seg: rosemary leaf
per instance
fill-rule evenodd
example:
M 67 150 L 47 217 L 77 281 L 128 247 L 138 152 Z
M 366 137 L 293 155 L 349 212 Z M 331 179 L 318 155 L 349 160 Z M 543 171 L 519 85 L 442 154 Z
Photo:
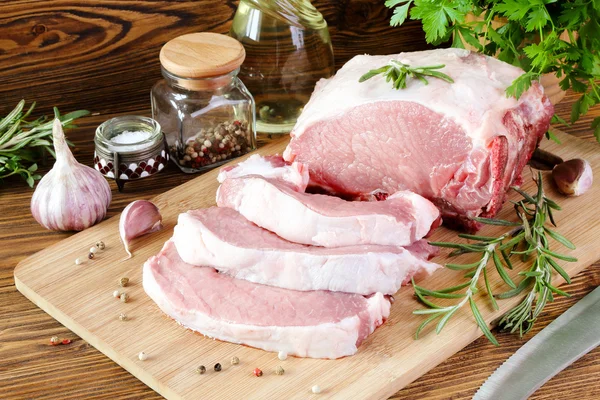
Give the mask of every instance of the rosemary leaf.
M 469 298 L 469 303 L 472 311 L 477 323 L 481 330 L 491 343 L 497 346 L 500 346 L 497 340 L 490 330 L 482 316 L 473 298 Z
M 556 232 L 544 227 L 544 231 L 551 237 L 568 248 L 572 250 L 576 248 L 574 244 L 563 236 Z
M 508 221 L 497 219 L 486 218 L 478 217 L 473 217 L 472 219 L 477 222 L 490 225 L 507 226 L 521 226 L 519 223 Z
M 468 234 L 461 233 L 457 235 L 459 236 L 457 237 L 468 239 L 489 242 L 498 240 L 498 238 L 494 237 L 485 236 Z
M 452 309 L 446 313 L 438 323 L 436 327 L 436 334 L 439 334 L 450 318 L 460 307 L 460 305 L 455 305 L 457 306 L 452 307 Z
M 488 277 L 487 276 L 487 269 L 484 269 L 483 271 L 485 284 L 488 295 L 492 304 L 492 306 L 494 310 L 498 310 L 499 308 L 495 298 L 492 292 Z
M 547 261 L 556 272 L 560 274 L 563 279 L 569 284 L 571 283 L 571 280 L 569 276 L 563 268 L 558 265 L 552 258 L 547 258 Z
M 561 259 L 561 260 L 569 262 L 578 262 L 577 258 L 570 256 L 560 254 L 544 248 L 540 248 L 541 251 L 555 258 Z
M 517 287 L 515 284 L 508 275 L 502 264 L 499 257 L 495 251 L 492 254 L 494 263 L 496 267 L 497 271 L 499 275 L 507 285 L 508 285 L 513 289 Z
M 449 263 L 445 264 L 445 267 L 452 270 L 470 270 L 475 268 L 479 265 L 479 261 L 471 264 L 455 264 Z
M 415 333 L 415 339 L 419 339 L 419 336 L 422 330 L 430 323 L 441 316 L 441 314 L 436 314 L 432 315 L 426 319 L 420 324 Z

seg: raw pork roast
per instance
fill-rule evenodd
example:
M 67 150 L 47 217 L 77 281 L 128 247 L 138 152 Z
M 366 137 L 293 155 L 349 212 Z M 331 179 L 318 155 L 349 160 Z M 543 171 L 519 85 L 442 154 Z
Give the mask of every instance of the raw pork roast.
M 509 186 L 519 184 L 521 172 L 548 126 L 554 109 L 537 82 L 518 99 L 505 97 L 505 89 L 524 71 L 496 59 L 460 49 L 439 49 L 434 50 L 386 56 L 356 56 L 343 66 L 333 78 L 320 81 L 291 134 L 292 139 L 284 154 L 286 161 L 298 161 L 308 165 L 312 184 L 339 195 L 361 198 L 380 192 L 392 194 L 399 190 L 411 190 L 433 201 L 441 209 L 445 223 L 475 231 L 479 225 L 470 218 L 477 216 L 493 217 L 500 209 Z M 387 64 L 391 58 L 413 66 L 446 65 L 441 71 L 453 78 L 454 83 L 428 77 L 428 86 L 416 79 L 408 79 L 406 89 L 397 90 L 380 75 L 360 84 L 359 79 L 364 73 Z

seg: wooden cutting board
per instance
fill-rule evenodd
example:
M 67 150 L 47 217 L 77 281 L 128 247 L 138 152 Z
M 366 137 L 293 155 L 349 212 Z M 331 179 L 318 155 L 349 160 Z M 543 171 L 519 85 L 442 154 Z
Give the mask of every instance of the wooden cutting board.
M 123 260 L 125 253 L 118 237 L 118 216 L 77 234 L 22 261 L 15 270 L 15 281 L 17 289 L 41 308 L 156 391 L 169 399 L 382 399 L 388 397 L 476 339 L 481 335 L 467 306 L 454 315 L 440 335 L 430 332 L 417 341 L 412 336 L 423 317 L 412 315 L 412 310 L 422 307 L 414 300 L 411 288 L 403 288 L 395 297 L 390 319 L 363 343 L 356 355 L 339 360 L 315 360 L 289 357 L 286 361 L 279 361 L 276 354 L 206 338 L 183 328 L 165 316 L 145 294 L 141 284 L 142 263 L 150 256 L 156 254 L 171 235 L 178 214 L 192 208 L 214 206 L 217 184 L 216 169 L 153 199 L 163 214 L 165 230 L 135 240 L 133 259 Z M 600 245 L 596 242 L 600 232 L 600 213 L 596 211 L 600 188 L 596 182 L 591 191 L 580 198 L 567 198 L 558 194 L 547 180 L 547 193 L 564 208 L 556 214 L 558 230 L 577 244 L 577 250 L 568 253 L 578 258 L 578 262 L 561 264 L 573 276 L 600 258 Z M 578 157 L 587 158 L 594 167 L 594 174 L 600 179 L 600 152 L 597 145 L 579 140 L 559 132 L 560 145 L 544 140 L 543 147 L 567 159 Z M 459 272 L 444 269 L 422 282 L 422 286 L 433 289 L 459 284 L 463 281 Z M 494 312 L 486 304 L 480 307 L 486 321 L 492 322 L 521 299 L 515 298 L 499 302 L 501 310 Z M 125 304 L 113 298 L 112 293 L 119 288 L 117 281 L 125 275 L 132 283 L 125 289 L 131 300 Z M 283 139 L 258 150 L 262 154 L 282 153 L 287 141 Z M 433 240 L 456 241 L 456 233 L 440 227 L 433 236 Z M 108 246 L 92 260 L 87 259 L 88 251 L 100 239 Z M 506 291 L 494 271 L 492 275 L 494 292 Z M 502 229 L 487 226 L 480 232 L 484 235 L 497 235 Z M 533 184 L 526 170 L 524 188 L 532 193 Z M 209 370 L 205 375 L 196 375 L 193 369 L 202 364 Z M 500 217 L 512 218 L 512 207 L 506 206 Z M 285 370 L 285 376 L 276 376 L 273 371 L 280 364 Z M 240 358 L 240 365 L 232 366 L 228 360 L 234 355 Z M 251 373 L 256 366 L 265 373 L 260 379 Z M 313 385 L 319 385 L 323 392 L 317 395 L 310 392 Z M 219 361 L 223 366 L 222 372 L 214 372 L 212 366 Z M 137 354 L 143 350 L 148 356 L 147 361 L 140 361 Z M 118 321 L 120 312 L 130 317 L 127 322 Z M 473 262 L 467 255 L 453 262 Z M 73 264 L 76 257 L 86 260 L 81 266 Z M 567 253 L 557 242 L 552 249 Z M 447 262 L 446 252 L 435 261 Z M 516 271 L 525 267 L 517 262 Z M 556 277 L 555 284 L 563 283 Z

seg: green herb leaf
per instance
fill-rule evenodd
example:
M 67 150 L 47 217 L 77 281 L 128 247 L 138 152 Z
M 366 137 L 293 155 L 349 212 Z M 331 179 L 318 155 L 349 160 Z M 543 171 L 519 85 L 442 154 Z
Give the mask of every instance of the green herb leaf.
M 35 102 L 25 111 L 25 101 L 21 100 L 13 110 L 6 116 L 0 119 L 0 183 L 6 178 L 13 175 L 19 175 L 30 187 L 34 187 L 34 182 L 42 177 L 38 174 L 33 174 L 38 168 L 37 162 L 41 161 L 46 150 L 54 157 L 54 153 L 51 147 L 52 121 L 46 121 L 45 116 L 32 121 L 26 120 L 35 108 Z M 78 111 L 66 115 L 62 117 L 63 126 L 70 127 L 73 120 L 87 114 L 87 111 Z
M 499 346 L 498 342 L 494 335 L 490 331 L 477 306 L 472 298 L 469 298 L 469 303 L 474 316 L 478 325 L 488 340 L 494 345 Z
M 387 0 L 385 4 L 389 8 L 397 6 L 394 10 L 393 15 L 390 21 L 390 26 L 398 26 L 402 25 L 405 21 L 408 15 L 408 11 L 411 4 L 413 0 Z M 402 5 L 398 4 L 405 3 Z
M 411 67 L 410 65 L 402 63 L 396 60 L 392 59 L 384 66 L 367 72 L 359 78 L 359 82 L 363 82 L 378 75 L 384 75 L 386 82 L 392 82 L 393 89 L 401 89 L 406 88 L 407 77 L 409 77 L 420 80 L 423 84 L 428 85 L 428 80 L 424 77 L 429 76 L 434 77 L 450 83 L 454 82 L 451 77 L 443 73 L 435 70 L 442 69 L 446 65 L 437 65 L 417 67 Z

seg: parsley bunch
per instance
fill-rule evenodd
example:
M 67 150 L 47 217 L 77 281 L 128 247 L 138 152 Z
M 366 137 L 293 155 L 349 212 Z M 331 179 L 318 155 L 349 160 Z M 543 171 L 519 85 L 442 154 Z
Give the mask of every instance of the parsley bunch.
M 483 53 L 522 68 L 525 72 L 507 88 L 506 95 L 518 98 L 543 74 L 554 73 L 560 80 L 560 87 L 564 90 L 570 89 L 582 95 L 573 106 L 570 119 L 573 124 L 592 107 L 600 103 L 600 57 L 598 53 L 600 46 L 600 1 L 596 0 L 446 0 L 386 0 L 385 5 L 395 9 L 391 21 L 392 26 L 402 25 L 408 17 L 422 22 L 428 43 L 439 44 L 452 39 L 452 47 L 464 48 L 465 42 Z M 591 122 L 595 137 L 600 143 L 600 116 Z M 482 21 L 467 21 L 465 17 L 469 13 L 481 17 Z M 492 20 L 500 22 L 501 26 L 492 28 Z

